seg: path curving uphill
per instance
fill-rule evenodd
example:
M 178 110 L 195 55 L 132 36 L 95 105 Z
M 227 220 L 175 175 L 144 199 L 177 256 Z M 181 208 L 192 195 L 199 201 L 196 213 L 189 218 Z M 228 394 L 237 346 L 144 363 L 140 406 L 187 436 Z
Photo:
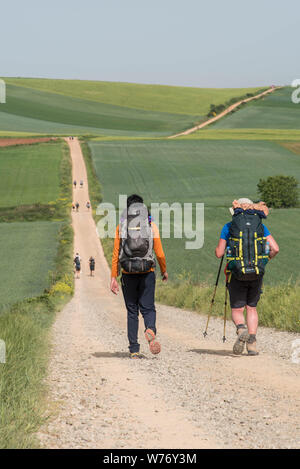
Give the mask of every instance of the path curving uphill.
M 79 140 L 68 140 L 73 162 L 73 179 L 84 179 L 84 187 L 74 189 L 73 200 L 80 203 L 80 212 L 72 214 L 75 235 L 74 248 L 83 258 L 83 271 L 80 279 L 76 279 L 75 296 L 58 315 L 52 331 L 53 348 L 50 361 L 48 383 L 50 391 L 49 409 L 56 409 L 48 424 L 41 429 L 39 436 L 42 447 L 49 448 L 261 448 L 295 448 L 300 446 L 300 367 L 290 361 L 292 341 L 299 338 L 300 334 L 291 334 L 261 328 L 258 337 L 261 353 L 258 357 L 233 356 L 231 351 L 234 334 L 233 326 L 228 325 L 228 343 L 222 344 L 222 320 L 212 318 L 207 339 L 202 338 L 207 317 L 166 306 L 158 305 L 158 328 L 163 350 L 159 356 L 151 355 L 144 340 L 142 323 L 140 329 L 141 350 L 146 358 L 139 360 L 128 360 L 126 329 L 126 314 L 121 296 L 113 296 L 109 290 L 109 270 L 97 235 L 94 219 L 84 206 L 89 197 L 86 171 Z M 96 259 L 95 278 L 89 277 L 88 259 L 92 254 Z
M 209 125 L 215 122 L 228 114 L 242 104 L 244 104 L 250 102 L 250 101 L 259 99 L 264 96 L 273 92 L 276 90 L 281 89 L 281 87 L 271 87 L 263 92 L 256 95 L 252 97 L 246 98 L 235 103 L 226 108 L 226 109 L 216 116 L 207 120 L 204 122 L 184 131 L 168 137 L 169 138 L 176 138 L 176 137 L 188 135 Z

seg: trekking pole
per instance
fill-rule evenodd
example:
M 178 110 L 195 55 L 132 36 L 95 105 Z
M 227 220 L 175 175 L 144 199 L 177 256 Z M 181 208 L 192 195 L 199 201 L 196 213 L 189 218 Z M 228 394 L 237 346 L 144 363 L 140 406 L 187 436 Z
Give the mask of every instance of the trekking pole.
M 222 338 L 224 344 L 226 340 L 225 330 L 226 330 L 227 311 L 227 307 L 228 289 L 228 279 L 226 276 L 225 293 L 224 311 L 224 322 L 223 339 Z
M 210 308 L 208 316 L 205 330 L 203 333 L 204 339 L 207 335 L 207 331 L 209 322 L 211 316 L 215 298 L 217 288 L 219 280 L 222 264 L 223 263 L 224 255 L 223 255 L 221 259 L 218 272 L 214 290 L 213 296 L 211 301 Z

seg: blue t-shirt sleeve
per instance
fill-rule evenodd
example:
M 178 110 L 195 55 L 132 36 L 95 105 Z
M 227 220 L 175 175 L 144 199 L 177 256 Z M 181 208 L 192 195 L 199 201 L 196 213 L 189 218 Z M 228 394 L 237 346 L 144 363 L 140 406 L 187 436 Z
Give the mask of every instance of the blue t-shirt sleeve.
M 225 224 L 223 228 L 222 229 L 220 237 L 220 239 L 224 239 L 227 243 L 229 241 L 229 237 L 230 235 L 229 231 L 231 223 L 230 221 L 229 223 Z
M 264 232 L 264 237 L 266 237 L 270 235 L 271 235 L 271 234 L 268 228 L 264 225 L 263 224 Z
M 221 232 L 220 239 L 223 239 L 228 243 L 230 235 L 229 231 L 231 223 L 230 221 L 229 223 L 225 224 Z M 263 224 L 264 232 L 264 237 L 266 237 L 270 235 L 271 234 L 268 228 L 264 225 Z

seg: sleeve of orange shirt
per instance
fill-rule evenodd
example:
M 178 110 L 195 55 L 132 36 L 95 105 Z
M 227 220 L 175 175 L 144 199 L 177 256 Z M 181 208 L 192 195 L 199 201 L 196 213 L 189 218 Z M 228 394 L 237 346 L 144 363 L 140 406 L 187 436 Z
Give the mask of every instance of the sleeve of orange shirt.
M 112 261 L 111 273 L 111 277 L 117 277 L 118 275 L 118 267 L 119 257 L 120 243 L 119 228 L 119 224 L 116 229 L 115 236 L 113 252 Z
M 151 227 L 152 225 L 153 235 L 153 245 L 154 251 L 160 267 L 161 273 L 163 275 L 166 271 L 166 262 L 165 255 L 163 249 L 159 232 L 158 228 L 156 224 L 152 222 Z

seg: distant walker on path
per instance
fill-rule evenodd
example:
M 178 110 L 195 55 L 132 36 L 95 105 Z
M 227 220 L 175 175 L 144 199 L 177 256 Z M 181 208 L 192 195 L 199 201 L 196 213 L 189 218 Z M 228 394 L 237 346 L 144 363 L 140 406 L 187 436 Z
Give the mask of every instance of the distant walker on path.
M 93 276 L 93 272 L 95 271 L 95 260 L 93 256 L 92 255 L 89 259 L 90 275 L 91 276 Z
M 76 252 L 76 255 L 73 262 L 74 262 L 75 266 L 75 271 L 77 275 L 76 278 L 80 279 L 81 265 L 81 259 L 78 252 L 77 254 Z

